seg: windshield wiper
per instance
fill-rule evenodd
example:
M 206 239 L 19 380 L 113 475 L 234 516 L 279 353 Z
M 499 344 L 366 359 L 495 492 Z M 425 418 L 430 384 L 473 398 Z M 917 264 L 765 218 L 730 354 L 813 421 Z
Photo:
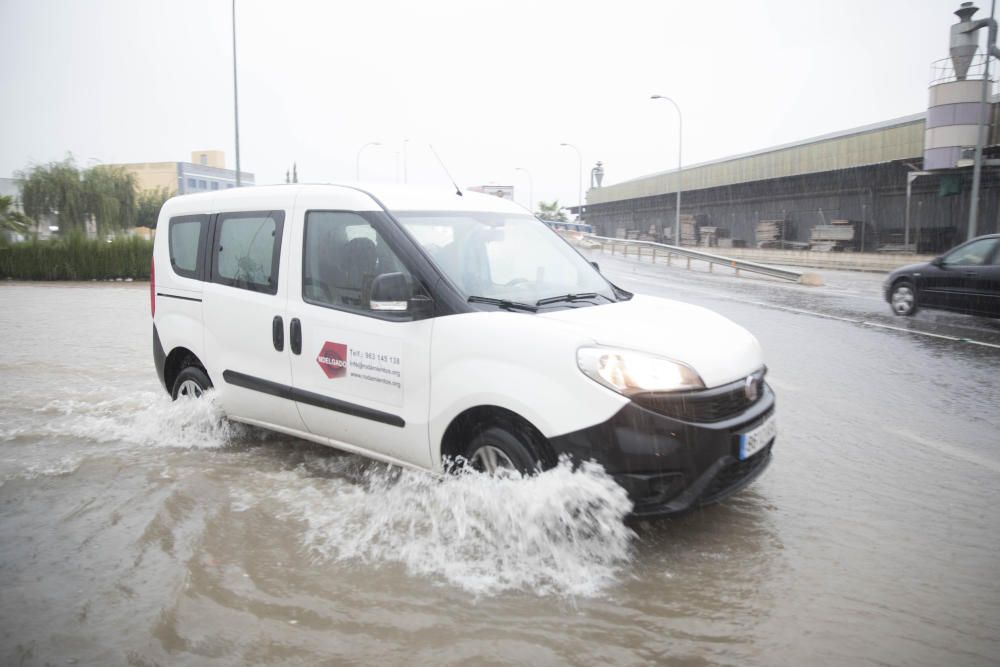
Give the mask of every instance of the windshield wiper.
M 534 305 L 502 299 L 480 296 L 471 296 L 466 300 L 471 303 L 481 303 L 495 305 L 501 308 L 512 310 L 522 310 L 531 312 L 535 312 L 539 309 Z
M 582 300 L 587 300 L 599 297 L 609 301 L 614 301 L 607 296 L 594 292 L 582 292 L 584 293 L 568 294 L 545 298 L 538 300 L 535 305 L 540 306 L 553 303 L 566 302 L 570 302 Z

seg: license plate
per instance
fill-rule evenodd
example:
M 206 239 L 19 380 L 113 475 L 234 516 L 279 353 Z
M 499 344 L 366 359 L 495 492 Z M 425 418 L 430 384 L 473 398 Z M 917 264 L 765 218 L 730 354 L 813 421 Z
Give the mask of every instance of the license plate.
M 740 435 L 739 456 L 739 460 L 744 460 L 752 456 L 765 447 L 776 435 L 776 416 L 772 414 L 760 425 L 748 432 Z

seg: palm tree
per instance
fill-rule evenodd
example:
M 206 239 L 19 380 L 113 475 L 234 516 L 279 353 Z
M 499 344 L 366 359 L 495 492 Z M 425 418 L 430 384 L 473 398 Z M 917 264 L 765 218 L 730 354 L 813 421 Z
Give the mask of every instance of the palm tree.
M 539 209 L 535 215 L 543 220 L 562 222 L 568 222 L 568 218 L 564 210 L 562 209 L 557 200 L 553 200 L 550 204 L 540 200 L 538 204 Z
M 13 197 L 9 196 L 0 196 L 0 231 L 22 234 L 27 232 L 29 227 L 29 220 L 24 214 L 19 211 L 12 209 L 13 203 Z

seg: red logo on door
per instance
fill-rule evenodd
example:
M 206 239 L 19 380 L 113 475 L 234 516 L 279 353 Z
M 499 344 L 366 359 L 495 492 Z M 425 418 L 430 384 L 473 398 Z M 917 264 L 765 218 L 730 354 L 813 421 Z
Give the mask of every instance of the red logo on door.
M 328 378 L 331 379 L 344 376 L 348 365 L 347 357 L 348 349 L 346 345 L 332 342 L 326 342 L 320 352 L 316 360 L 319 365 Z

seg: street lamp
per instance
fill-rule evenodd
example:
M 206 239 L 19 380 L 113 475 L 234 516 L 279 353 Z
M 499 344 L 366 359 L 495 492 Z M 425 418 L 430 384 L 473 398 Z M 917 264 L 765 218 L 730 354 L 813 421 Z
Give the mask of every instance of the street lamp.
M 671 103 L 677 111 L 678 119 L 678 156 L 677 179 L 677 198 L 676 205 L 675 232 L 675 245 L 680 246 L 680 221 L 682 182 L 681 162 L 682 158 L 682 116 L 680 108 L 675 101 L 669 97 L 660 95 L 652 95 L 650 99 L 660 99 L 665 100 Z
M 360 158 L 362 153 L 364 149 L 370 146 L 381 146 L 381 142 L 368 142 L 358 149 L 356 156 L 356 180 L 360 182 Z
M 578 175 L 578 221 L 583 219 L 582 188 L 582 155 L 578 148 L 572 144 L 566 143 L 561 143 L 560 146 L 573 148 L 577 152 L 579 164 Z
M 241 187 L 240 159 L 239 136 L 238 109 L 237 76 L 237 57 L 236 34 L 236 0 L 232 0 L 232 20 L 233 66 L 234 102 L 235 151 L 236 169 L 236 187 Z
M 403 182 L 404 184 L 408 183 L 407 162 L 407 146 L 409 139 L 404 137 L 402 147 L 403 145 Z
M 523 171 L 527 175 L 529 182 L 529 211 L 533 211 L 533 181 L 532 177 L 530 173 L 527 169 L 519 167 L 515 167 L 515 171 Z

